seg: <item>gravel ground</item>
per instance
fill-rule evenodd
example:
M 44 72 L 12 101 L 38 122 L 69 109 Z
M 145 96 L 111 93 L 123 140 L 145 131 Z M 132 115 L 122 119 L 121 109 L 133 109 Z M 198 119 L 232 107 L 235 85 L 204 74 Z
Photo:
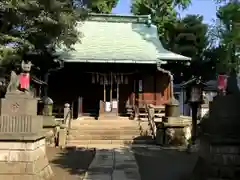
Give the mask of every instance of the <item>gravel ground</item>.
M 46 150 L 49 162 L 54 173 L 54 178 L 53 176 L 52 180 L 79 180 L 83 179 L 85 173 L 88 168 L 94 157 L 95 153 L 94 149 L 68 149 L 62 150 L 58 148 L 52 147 L 47 147 Z

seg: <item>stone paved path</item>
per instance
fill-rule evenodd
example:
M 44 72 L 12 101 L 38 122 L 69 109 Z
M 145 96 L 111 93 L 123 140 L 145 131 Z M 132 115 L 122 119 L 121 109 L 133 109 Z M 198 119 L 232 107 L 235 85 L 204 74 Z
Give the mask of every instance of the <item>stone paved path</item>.
M 103 146 L 95 149 L 97 150 L 81 148 L 76 150 L 62 150 L 54 148 L 47 148 L 47 154 L 55 176 L 52 180 L 141 180 L 187 180 L 192 171 L 197 160 L 197 154 L 190 154 L 174 149 L 166 149 L 155 146 L 146 146 L 138 147 L 140 146 L 122 147 L 112 147 L 108 145 Z
M 89 168 L 84 178 L 84 180 L 140 180 L 140 177 L 137 164 L 136 163 L 135 158 L 133 154 L 129 149 L 125 148 L 115 148 L 113 149 L 97 150 L 96 153 L 95 157 Z

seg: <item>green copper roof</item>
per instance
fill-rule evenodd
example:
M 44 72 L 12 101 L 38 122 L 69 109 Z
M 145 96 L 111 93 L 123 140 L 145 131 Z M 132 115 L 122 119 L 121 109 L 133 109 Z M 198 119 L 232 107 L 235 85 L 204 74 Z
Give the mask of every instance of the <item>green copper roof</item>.
M 62 54 L 62 58 L 67 62 L 98 62 L 133 63 L 149 63 L 154 64 L 158 60 L 190 60 L 190 58 L 179 55 L 171 52 L 164 49 L 161 43 L 158 38 L 157 32 L 157 28 L 151 24 L 151 19 L 147 16 L 130 16 L 98 14 L 90 14 L 88 18 L 85 22 L 79 24 L 77 27 L 79 31 L 83 33 L 83 37 L 81 39 L 81 43 L 77 43 L 72 47 L 76 50 L 67 52 L 65 51 L 58 51 Z

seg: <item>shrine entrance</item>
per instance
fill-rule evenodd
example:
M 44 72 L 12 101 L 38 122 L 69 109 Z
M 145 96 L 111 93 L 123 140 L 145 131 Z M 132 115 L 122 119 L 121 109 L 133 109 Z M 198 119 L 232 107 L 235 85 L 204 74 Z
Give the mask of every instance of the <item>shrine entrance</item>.
M 110 84 L 104 84 L 104 100 L 103 98 L 104 106 L 104 116 L 108 115 L 111 116 L 118 116 L 119 96 L 119 84 L 117 83 L 114 83 Z
M 102 89 L 103 89 L 102 93 L 103 95 L 99 103 L 99 117 L 105 117 L 107 116 L 114 117 L 118 116 L 119 112 L 119 99 L 120 97 L 119 92 L 119 88 L 121 84 L 129 83 L 128 82 L 128 78 L 127 76 L 123 76 L 123 74 L 113 73 L 114 72 L 111 72 L 107 73 L 100 73 L 92 74 L 92 83 L 96 83 L 103 87 Z

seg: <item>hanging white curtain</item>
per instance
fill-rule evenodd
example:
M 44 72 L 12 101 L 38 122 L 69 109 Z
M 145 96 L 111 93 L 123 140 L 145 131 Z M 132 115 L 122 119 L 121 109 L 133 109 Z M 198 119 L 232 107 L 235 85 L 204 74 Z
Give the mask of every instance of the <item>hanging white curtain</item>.
M 100 76 L 100 84 L 103 85 L 104 83 L 104 77 L 102 76 Z
M 95 84 L 96 83 L 95 79 L 95 75 L 96 74 L 92 73 L 92 84 Z
M 124 77 L 122 73 L 121 75 L 121 84 L 125 83 L 124 82 Z
M 127 86 L 128 82 L 128 76 L 125 76 L 125 82 L 124 82 Z
M 97 72 L 96 77 L 96 82 L 99 83 L 99 74 Z

